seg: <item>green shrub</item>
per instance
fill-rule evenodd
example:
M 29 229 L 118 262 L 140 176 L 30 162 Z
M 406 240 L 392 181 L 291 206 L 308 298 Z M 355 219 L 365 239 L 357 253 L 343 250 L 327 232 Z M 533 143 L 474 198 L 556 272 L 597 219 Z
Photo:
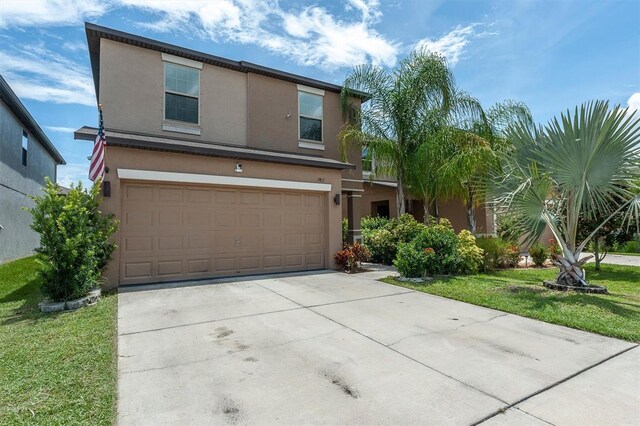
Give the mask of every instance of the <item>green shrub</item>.
M 336 253 L 335 260 L 338 267 L 343 271 L 352 273 L 356 272 L 360 269 L 361 262 L 365 262 L 369 260 L 370 254 L 366 247 L 357 242 L 352 245 L 348 244 L 344 245 L 342 250 Z
M 459 245 L 457 251 L 459 267 L 459 272 L 465 274 L 477 273 L 483 264 L 484 256 L 483 250 L 477 246 L 476 239 L 470 231 L 466 230 L 462 230 L 458 235 Z
M 484 254 L 483 269 L 484 271 L 502 268 L 516 268 L 520 259 L 520 252 L 517 245 L 501 239 L 497 237 L 482 237 L 476 239 L 476 245 L 483 250 Z
M 403 277 L 414 278 L 419 278 L 427 275 L 428 264 L 434 261 L 434 253 L 433 249 L 423 250 L 418 249 L 416 245 L 412 243 L 401 243 L 398 248 L 397 256 L 393 263 L 398 271 Z
M 529 254 L 533 262 L 536 266 L 540 267 L 544 266 L 546 262 L 550 255 L 550 253 L 547 247 L 538 242 L 534 243 L 529 249 Z
M 380 229 L 387 225 L 391 221 L 387 218 L 374 216 L 367 216 L 361 218 L 361 230 L 363 234 L 369 231 Z
M 342 240 L 343 244 L 346 244 L 348 240 L 348 219 L 344 218 L 342 220 Z
M 455 274 L 458 270 L 458 253 L 459 241 L 457 236 L 449 223 L 441 223 L 428 226 L 421 230 L 412 242 L 412 243 L 418 251 L 424 251 L 430 248 L 434 253 L 426 267 L 426 275 L 432 275 Z
M 97 283 L 101 271 L 106 265 L 116 247 L 108 238 L 117 230 L 117 222 L 112 215 L 106 216 L 99 211 L 99 199 L 100 186 L 97 182 L 90 190 L 85 190 L 81 184 L 72 187 L 66 196 L 59 195 L 59 186 L 47 180 L 44 195 L 34 197 L 35 207 L 28 209 L 33 217 L 32 229 L 40 234 L 40 246 L 37 250 L 41 267 L 39 271 L 44 293 L 53 301 L 65 301 L 85 296 Z
M 363 243 L 371 251 L 371 262 L 380 263 L 391 265 L 396 256 L 399 244 L 411 242 L 425 226 L 417 221 L 409 214 L 405 214 L 397 218 L 389 219 L 375 218 L 366 218 L 364 223 L 368 226 L 363 229 Z
M 388 229 L 380 229 L 369 232 L 367 235 L 363 235 L 363 243 L 369 250 L 371 254 L 371 261 L 375 263 L 380 263 L 390 265 L 395 257 L 397 250 L 397 245 L 393 237 L 393 234 Z
M 625 243 L 614 248 L 616 252 L 629 253 L 639 253 L 640 251 L 640 240 L 633 240 Z

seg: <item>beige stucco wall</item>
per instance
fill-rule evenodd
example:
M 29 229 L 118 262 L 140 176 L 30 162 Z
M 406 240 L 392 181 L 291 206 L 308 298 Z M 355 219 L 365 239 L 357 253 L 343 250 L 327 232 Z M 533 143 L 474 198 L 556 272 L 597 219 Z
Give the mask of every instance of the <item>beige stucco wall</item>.
M 108 128 L 166 136 L 236 145 L 247 145 L 247 74 L 205 64 L 200 73 L 200 136 L 161 130 L 164 119 L 164 68 L 161 53 L 101 38 L 100 63 L 100 101 L 103 105 L 105 125 Z M 187 122 L 181 126 L 191 126 Z
M 323 169 L 317 168 L 248 161 L 242 161 L 243 167 L 242 176 L 234 172 L 237 160 L 220 158 L 161 152 L 108 146 L 106 164 L 110 170 L 105 179 L 111 182 L 111 196 L 103 200 L 102 207 L 103 211 L 119 216 L 121 211 L 121 182 L 117 175 L 117 169 L 121 168 L 189 173 L 284 180 L 318 183 L 318 179 L 324 179 L 325 183 L 331 184 L 332 188 L 330 192 L 326 193 L 326 213 L 327 221 L 326 238 L 328 242 L 325 253 L 326 268 L 334 268 L 333 255 L 341 248 L 341 208 L 333 202 L 334 195 L 341 193 L 341 174 L 339 170 Z M 105 278 L 114 286 L 118 285 L 119 251 L 116 251 L 110 264 L 105 273 Z M 117 232 L 114 237 L 116 242 L 120 245 L 120 236 Z
M 298 89 L 297 84 L 253 73 L 247 73 L 248 86 L 247 139 L 249 146 L 257 148 L 310 155 L 341 160 L 338 137 L 343 125 L 343 119 L 340 104 L 340 97 L 338 93 L 325 91 L 323 98 L 323 135 L 324 151 L 299 147 L 298 130 Z M 349 151 L 348 161 L 357 166 L 356 170 L 347 170 L 343 172 L 344 177 L 351 179 L 362 179 L 360 149 L 354 148 Z

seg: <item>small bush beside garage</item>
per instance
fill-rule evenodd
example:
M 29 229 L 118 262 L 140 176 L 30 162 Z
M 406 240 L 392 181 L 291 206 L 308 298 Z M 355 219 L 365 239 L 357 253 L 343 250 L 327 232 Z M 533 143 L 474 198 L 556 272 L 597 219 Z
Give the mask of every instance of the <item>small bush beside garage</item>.
M 117 220 L 111 215 L 103 215 L 99 208 L 101 186 L 97 182 L 91 189 L 85 190 L 81 184 L 72 187 L 66 195 L 61 195 L 59 186 L 48 180 L 43 195 L 34 197 L 35 207 L 29 209 L 33 217 L 32 227 L 40 236 L 40 247 L 36 249 L 39 266 L 37 273 L 44 293 L 51 302 L 65 302 L 85 297 L 98 286 L 102 271 L 107 264 L 116 246 L 109 238 L 117 229 Z

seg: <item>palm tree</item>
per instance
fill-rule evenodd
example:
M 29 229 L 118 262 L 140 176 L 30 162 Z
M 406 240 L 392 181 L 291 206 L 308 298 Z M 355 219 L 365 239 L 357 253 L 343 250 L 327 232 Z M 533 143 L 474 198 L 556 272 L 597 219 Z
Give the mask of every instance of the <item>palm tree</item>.
M 582 266 L 587 259 L 580 259 L 583 250 L 595 234 L 613 217 L 621 211 L 627 211 L 629 221 L 640 213 L 640 195 L 636 183 L 640 177 L 640 119 L 636 119 L 631 111 L 617 106 L 610 110 L 607 101 L 596 101 L 587 103 L 550 121 L 545 127 L 535 127 L 531 123 L 521 122 L 508 128 L 505 133 L 511 145 L 504 150 L 500 159 L 500 168 L 490 189 L 495 196 L 499 210 L 514 215 L 517 225 L 526 237 L 526 243 L 531 243 L 539 238 L 546 225 L 550 228 L 562 249 L 562 255 L 555 257 L 554 262 L 560 269 L 556 282 L 560 284 L 582 286 L 588 285 Z M 577 241 L 579 220 L 583 215 L 589 217 L 601 215 L 604 219 L 581 241 Z
M 444 58 L 437 54 L 424 51 L 415 51 L 390 71 L 375 65 L 363 65 L 355 67 L 345 80 L 341 95 L 343 111 L 347 118 L 347 123 L 340 134 L 342 154 L 344 158 L 349 147 L 354 146 L 366 149 L 367 160 L 374 159 L 372 173 L 377 176 L 387 176 L 397 179 L 397 215 L 405 214 L 405 191 L 410 179 L 412 165 L 426 125 L 433 122 L 436 116 L 449 109 L 455 92 L 453 76 Z M 368 94 L 368 100 L 360 107 L 352 103 L 355 96 L 361 96 L 363 92 Z
M 468 229 L 473 233 L 477 232 L 475 217 L 476 208 L 485 202 L 480 193 L 479 188 L 496 164 L 494 150 L 504 146 L 504 128 L 509 124 L 521 120 L 532 122 L 528 108 L 522 103 L 507 101 L 494 105 L 486 114 L 477 100 L 464 92 L 457 92 L 448 111 L 443 111 L 438 129 L 424 135 L 424 141 L 418 150 L 411 187 L 417 190 L 418 194 L 423 200 L 426 218 L 432 204 L 437 207 L 438 201 L 449 199 L 459 199 L 465 204 Z

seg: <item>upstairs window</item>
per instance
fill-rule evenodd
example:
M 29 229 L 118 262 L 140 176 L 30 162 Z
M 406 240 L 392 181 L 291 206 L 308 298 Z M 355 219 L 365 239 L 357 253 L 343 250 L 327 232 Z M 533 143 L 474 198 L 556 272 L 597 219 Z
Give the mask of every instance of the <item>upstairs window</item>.
M 26 131 L 27 130 L 23 130 L 22 137 L 22 165 L 26 167 L 27 166 L 28 156 L 28 135 Z
M 322 143 L 323 139 L 322 131 L 323 111 L 323 96 L 305 91 L 298 91 L 299 118 L 299 139 L 303 141 L 308 141 L 318 143 Z
M 199 123 L 200 70 L 199 69 L 168 62 L 164 62 L 165 84 L 165 119 L 170 120 L 196 124 Z

